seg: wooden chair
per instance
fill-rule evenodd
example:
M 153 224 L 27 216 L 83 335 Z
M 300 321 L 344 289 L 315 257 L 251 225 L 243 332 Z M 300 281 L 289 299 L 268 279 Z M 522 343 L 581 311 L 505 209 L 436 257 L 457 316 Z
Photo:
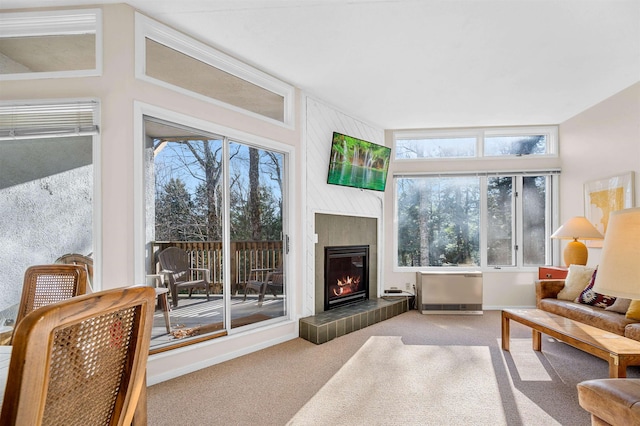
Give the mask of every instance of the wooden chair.
M 271 291 L 275 298 L 277 298 L 277 290 L 283 291 L 284 277 L 282 269 L 255 269 L 250 272 L 256 275 L 254 280 L 247 281 L 244 292 L 244 299 L 246 302 L 247 293 L 247 289 L 256 291 L 258 294 L 258 306 L 262 306 L 267 289 Z M 258 279 L 259 273 L 267 271 L 264 280 Z
M 85 294 L 87 285 L 87 269 L 82 265 L 50 264 L 52 265 L 38 265 L 29 267 L 25 272 L 21 300 L 19 304 L 15 325 L 17 326 L 26 315 L 37 308 L 68 299 L 75 296 Z
M 277 298 L 277 290 L 282 294 L 284 290 L 284 273 L 282 269 L 276 269 L 271 275 L 270 279 L 266 281 L 266 285 L 263 291 L 265 292 L 270 291 L 274 296 L 274 298 Z M 263 297 L 264 300 L 264 294 Z
M 264 291 L 266 288 L 266 282 L 270 279 L 273 269 L 271 268 L 257 268 L 250 270 L 249 280 L 247 280 L 244 286 L 244 296 L 243 301 L 246 301 L 249 289 L 250 290 L 254 291 L 259 295 L 258 302 L 260 306 L 262 304 L 262 300 L 264 296 Z
M 172 298 L 172 304 L 175 308 L 178 304 L 178 291 L 184 288 L 188 289 L 190 298 L 194 288 L 204 288 L 208 302 L 210 300 L 209 293 L 209 289 L 211 282 L 209 276 L 209 270 L 205 268 L 192 268 L 186 251 L 176 247 L 169 247 L 158 254 L 158 258 L 162 269 L 161 273 L 168 277 L 169 286 Z M 191 274 L 194 271 L 201 275 L 201 279 L 191 280 Z
M 146 419 L 146 412 L 136 411 L 138 404 L 146 408 L 146 400 L 138 400 L 146 395 L 145 372 L 149 348 L 155 300 L 154 288 L 139 286 L 104 291 L 77 297 L 42 307 L 25 316 L 16 329 L 0 420 L 1 425 L 82 424 L 129 425 L 134 417 Z
M 89 293 L 93 291 L 93 271 L 94 269 L 93 260 L 91 257 L 76 253 L 69 253 L 64 255 L 63 255 L 56 259 L 55 263 L 65 264 L 84 265 L 87 271 L 88 282 L 89 284 L 86 293 Z

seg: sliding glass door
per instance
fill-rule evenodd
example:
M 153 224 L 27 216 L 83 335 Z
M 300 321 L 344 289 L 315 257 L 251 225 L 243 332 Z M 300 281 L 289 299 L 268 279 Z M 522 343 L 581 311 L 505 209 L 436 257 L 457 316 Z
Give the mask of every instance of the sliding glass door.
M 167 289 L 171 306 L 169 331 L 161 312 L 157 312 L 152 340 L 152 350 L 186 344 L 223 335 L 233 328 L 244 327 L 286 316 L 283 244 L 283 183 L 285 155 L 265 147 L 232 140 L 225 135 L 215 134 L 190 127 L 145 116 L 145 182 L 147 273 L 149 283 Z M 181 256 L 186 266 L 181 270 L 178 262 L 172 262 L 164 253 Z
M 231 305 L 231 327 L 234 328 L 283 316 L 285 312 L 285 302 L 283 240 L 283 176 L 284 158 L 283 154 L 232 141 L 229 143 L 230 161 L 230 181 L 229 190 L 231 251 L 234 262 L 231 275 L 235 277 L 235 288 Z

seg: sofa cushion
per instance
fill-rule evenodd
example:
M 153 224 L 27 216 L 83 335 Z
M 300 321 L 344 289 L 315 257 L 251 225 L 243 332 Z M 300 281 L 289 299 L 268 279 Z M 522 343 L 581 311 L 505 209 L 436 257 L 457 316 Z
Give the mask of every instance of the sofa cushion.
M 631 299 L 621 298 L 622 297 L 617 297 L 614 303 L 610 306 L 604 309 L 606 310 L 615 312 L 623 314 L 626 314 L 629 308 L 631 303 Z
M 577 300 L 580 303 L 597 307 L 604 308 L 613 305 L 616 299 L 615 297 L 601 294 L 594 291 L 593 287 L 595 283 L 595 279 L 597 274 L 597 269 L 593 273 L 591 280 L 589 284 L 580 294 Z
M 540 300 L 539 309 L 596 327 L 615 334 L 625 336 L 625 327 L 629 324 L 638 323 L 638 320 L 627 319 L 624 315 L 593 306 L 549 298 Z
M 595 269 L 587 266 L 571 264 L 569 266 L 564 288 L 558 293 L 557 298 L 562 300 L 575 301 L 582 291 L 589 285 Z
M 632 300 L 628 309 L 626 313 L 626 317 L 629 319 L 633 319 L 640 320 L 640 300 Z

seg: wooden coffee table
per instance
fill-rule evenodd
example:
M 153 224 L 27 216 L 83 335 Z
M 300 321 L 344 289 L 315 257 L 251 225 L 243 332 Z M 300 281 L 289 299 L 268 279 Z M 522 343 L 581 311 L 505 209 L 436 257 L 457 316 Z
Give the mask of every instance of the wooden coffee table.
M 536 309 L 504 309 L 502 313 L 502 349 L 509 352 L 510 319 L 532 328 L 533 350 L 541 352 L 541 333 L 546 334 L 572 346 L 609 362 L 609 377 L 614 378 L 626 378 L 626 367 L 632 365 L 640 365 L 640 341 L 631 339 L 551 313 Z

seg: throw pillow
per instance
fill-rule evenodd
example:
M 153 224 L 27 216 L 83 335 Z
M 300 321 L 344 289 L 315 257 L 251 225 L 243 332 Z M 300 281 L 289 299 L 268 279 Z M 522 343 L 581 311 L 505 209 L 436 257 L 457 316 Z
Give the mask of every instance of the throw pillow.
M 632 300 L 626 314 L 626 318 L 629 319 L 640 320 L 640 300 Z
M 632 301 L 631 299 L 621 298 L 622 297 L 617 297 L 614 303 L 610 306 L 604 309 L 610 311 L 611 311 L 623 314 L 627 314 L 629 308 Z M 638 305 L 638 309 L 640 309 L 640 302 Z
M 583 304 L 601 308 L 605 308 L 612 305 L 615 302 L 616 298 L 612 296 L 609 296 L 598 293 L 593 290 L 595 279 L 597 274 L 597 270 L 593 272 L 591 280 L 589 284 L 580 294 L 577 301 Z
M 588 284 L 589 284 L 595 268 L 573 264 L 569 266 L 567 275 L 565 279 L 565 287 L 557 294 L 557 299 L 562 300 L 575 301 Z

